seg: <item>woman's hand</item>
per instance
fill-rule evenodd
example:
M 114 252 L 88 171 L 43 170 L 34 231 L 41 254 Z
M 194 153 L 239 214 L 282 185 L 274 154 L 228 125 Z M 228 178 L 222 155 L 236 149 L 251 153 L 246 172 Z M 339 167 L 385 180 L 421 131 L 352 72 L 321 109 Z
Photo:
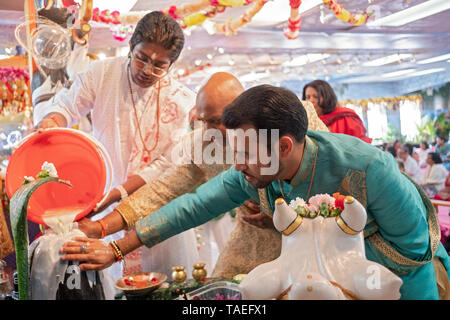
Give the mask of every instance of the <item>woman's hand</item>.
M 91 217 L 101 212 L 105 209 L 107 208 L 114 203 L 119 201 L 121 199 L 120 194 L 120 193 L 117 189 L 113 188 L 108 194 L 106 198 L 103 202 L 98 208 L 96 206 L 88 216 L 89 217 Z
M 44 129 L 60 127 L 66 127 L 67 125 L 67 121 L 65 117 L 62 114 L 54 112 L 55 113 L 51 113 L 48 115 L 37 125 L 37 129 Z
M 111 245 L 100 240 L 88 238 L 76 237 L 72 241 L 66 242 L 60 250 L 60 253 L 65 253 L 61 258 L 62 260 L 69 261 L 81 261 L 79 267 L 81 271 L 96 270 L 102 270 L 112 265 L 115 261 L 115 256 Z
M 97 221 L 91 221 L 91 220 L 87 218 L 83 218 L 83 219 L 77 222 L 78 223 L 78 227 L 87 237 L 92 238 L 100 239 L 102 231 L 102 229 L 101 224 Z
M 53 118 L 45 118 L 39 123 L 38 128 L 41 129 L 55 128 L 60 127 Z

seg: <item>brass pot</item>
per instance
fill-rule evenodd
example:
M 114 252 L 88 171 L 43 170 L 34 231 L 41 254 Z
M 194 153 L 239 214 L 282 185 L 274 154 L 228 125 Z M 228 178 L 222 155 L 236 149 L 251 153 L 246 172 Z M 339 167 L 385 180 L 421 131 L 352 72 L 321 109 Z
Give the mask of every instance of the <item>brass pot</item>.
M 207 274 L 207 272 L 205 268 L 205 263 L 197 263 L 193 265 L 194 269 L 192 273 L 193 278 L 197 281 L 202 281 L 206 278 Z
M 173 271 L 172 275 L 172 279 L 176 282 L 181 284 L 182 283 L 186 280 L 187 276 L 186 272 L 184 270 L 184 266 L 174 266 L 173 268 L 172 266 Z

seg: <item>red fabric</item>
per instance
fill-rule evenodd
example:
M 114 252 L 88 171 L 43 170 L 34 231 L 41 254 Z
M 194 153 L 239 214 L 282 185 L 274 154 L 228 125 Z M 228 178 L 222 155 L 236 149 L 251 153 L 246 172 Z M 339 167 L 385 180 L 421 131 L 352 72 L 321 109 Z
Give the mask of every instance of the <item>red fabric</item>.
M 433 199 L 435 200 L 450 201 L 450 198 L 443 199 L 441 196 L 438 195 L 440 194 L 436 194 Z
M 366 136 L 366 130 L 362 121 L 359 117 L 354 110 L 348 108 L 342 107 L 337 107 L 334 111 L 328 114 L 320 116 L 320 118 L 325 124 L 329 128 L 330 132 L 336 133 L 340 133 L 349 135 L 354 136 L 368 143 L 372 143 L 372 140 Z

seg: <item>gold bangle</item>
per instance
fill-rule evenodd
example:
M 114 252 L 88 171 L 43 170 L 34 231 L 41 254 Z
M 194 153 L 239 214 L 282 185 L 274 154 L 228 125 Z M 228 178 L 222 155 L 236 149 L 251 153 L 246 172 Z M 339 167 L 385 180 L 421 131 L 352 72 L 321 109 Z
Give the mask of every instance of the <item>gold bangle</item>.
M 120 256 L 118 254 L 114 245 L 110 242 L 109 244 L 111 247 L 113 251 L 113 253 L 115 257 L 115 262 L 119 261 L 120 260 Z
M 124 259 L 123 253 L 121 251 L 116 242 L 117 241 L 113 241 L 109 243 L 113 248 L 114 253 L 116 257 L 116 261 L 120 261 Z
M 363 230 L 357 231 L 349 227 L 346 223 L 341 217 L 340 214 L 338 217 L 337 215 L 335 219 L 337 224 L 344 233 L 352 235 L 356 235 L 362 231 Z
M 287 236 L 289 235 L 297 229 L 301 224 L 303 219 L 302 216 L 298 215 L 297 214 L 297 218 L 283 231 L 282 232 L 283 235 Z

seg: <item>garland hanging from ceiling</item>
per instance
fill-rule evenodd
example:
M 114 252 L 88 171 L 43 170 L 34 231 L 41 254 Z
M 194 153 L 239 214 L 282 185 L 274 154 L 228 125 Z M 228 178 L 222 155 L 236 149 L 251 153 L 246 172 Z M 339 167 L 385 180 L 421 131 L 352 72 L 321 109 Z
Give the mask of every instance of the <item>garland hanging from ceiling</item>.
M 284 31 L 284 35 L 287 39 L 292 40 L 298 38 L 301 24 L 301 16 L 299 12 L 299 8 L 301 4 L 301 0 L 290 0 L 290 8 L 291 6 L 290 16 L 288 20 L 288 25 L 286 29 Z
M 251 8 L 248 9 L 240 18 L 228 20 L 226 23 L 221 23 L 219 24 L 215 23 L 211 26 L 214 33 L 219 34 L 223 34 L 229 36 L 237 34 L 237 30 L 245 25 L 250 22 L 253 18 L 263 7 L 269 0 L 256 0 Z
M 369 12 L 369 13 L 365 11 L 361 14 L 353 14 L 351 13 L 335 0 L 323 0 L 324 5 L 329 9 L 335 13 L 336 17 L 342 21 L 347 22 L 351 24 L 356 26 L 361 25 L 367 23 L 368 18 L 372 15 L 372 12 Z
M 170 16 L 177 20 L 183 28 L 191 27 L 204 23 L 204 26 L 210 34 L 224 34 L 228 36 L 236 34 L 238 29 L 250 22 L 269 0 L 198 0 L 191 3 L 186 3 L 180 6 L 172 5 L 160 11 Z M 110 24 L 116 40 L 124 41 L 135 29 L 129 26 L 136 24 L 147 12 L 145 11 L 122 14 L 118 11 L 101 10 L 94 8 L 92 20 L 101 23 Z M 365 11 L 361 14 L 353 14 L 348 11 L 336 0 L 322 0 L 324 5 L 334 13 L 338 19 L 356 26 L 365 24 L 373 12 L 369 12 Z M 301 0 L 289 0 L 290 8 L 290 14 L 284 34 L 287 39 L 292 40 L 298 38 L 301 24 L 301 17 L 299 9 L 302 2 Z M 238 7 L 247 6 L 253 4 L 242 16 L 234 19 L 230 19 L 224 23 L 216 23 L 209 20 L 230 7 Z
M 407 101 L 418 102 L 420 105 L 423 102 L 422 97 L 419 93 L 414 95 L 404 96 L 393 97 L 381 98 L 377 98 L 358 100 L 345 100 L 340 102 L 341 105 L 352 105 L 363 108 L 366 111 L 369 103 L 378 104 L 385 103 L 388 109 L 393 110 L 397 109 L 401 101 Z

